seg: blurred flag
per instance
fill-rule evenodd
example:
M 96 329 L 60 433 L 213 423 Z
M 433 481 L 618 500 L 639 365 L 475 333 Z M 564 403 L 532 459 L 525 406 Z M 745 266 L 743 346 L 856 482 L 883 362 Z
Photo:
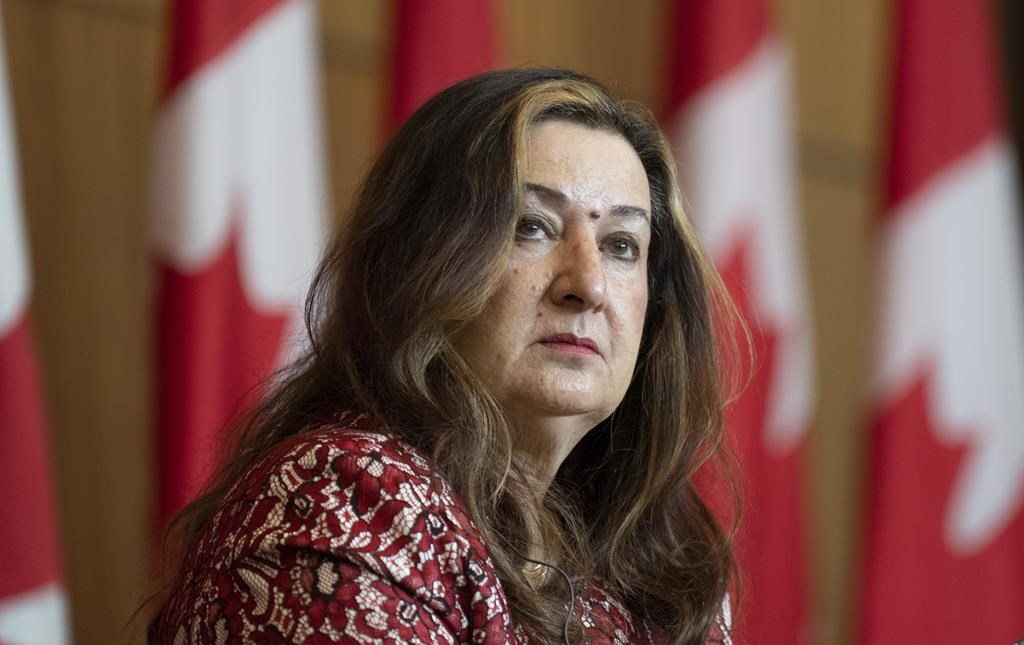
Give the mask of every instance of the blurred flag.
M 1017 227 L 1019 208 L 1013 152 L 1004 128 L 999 92 L 992 4 L 986 0 L 900 0 L 896 21 L 885 216 L 881 220 L 880 316 L 867 526 L 867 547 L 860 634 L 863 643 L 1010 643 L 1024 638 L 1024 288 Z
M 7 82 L 2 19 L 0 17 L 0 277 L 0 448 L 0 618 L 0 642 L 21 643 L 64 643 L 68 637 L 65 595 L 61 581 L 61 566 L 41 387 L 28 316 L 31 282 L 27 245 L 22 223 L 21 200 Z
M 159 293 L 157 306 L 159 511 L 160 524 L 193 497 L 211 470 L 225 423 L 258 393 L 258 385 L 302 341 L 302 301 L 320 250 L 326 213 L 314 6 L 306 0 L 175 0 L 172 4 L 168 82 L 157 119 L 153 181 L 153 245 L 159 268 Z
M 678 0 L 674 5 L 669 121 L 667 125 L 679 157 L 681 181 L 689 210 L 752 333 L 756 361 L 751 382 L 730 411 L 726 426 L 746 479 L 746 509 L 736 547 L 745 585 L 735 627 L 736 642 L 793 644 L 806 641 L 805 520 L 801 504 L 802 455 L 811 420 L 813 396 L 813 352 L 798 216 L 794 201 L 795 174 L 790 117 L 789 56 L 773 27 L 766 0 Z
M 457 81 L 492 68 L 495 61 L 495 36 L 493 30 L 493 8 L 491 0 L 397 0 L 394 44 L 391 127 L 394 131 L 423 103 L 434 94 Z

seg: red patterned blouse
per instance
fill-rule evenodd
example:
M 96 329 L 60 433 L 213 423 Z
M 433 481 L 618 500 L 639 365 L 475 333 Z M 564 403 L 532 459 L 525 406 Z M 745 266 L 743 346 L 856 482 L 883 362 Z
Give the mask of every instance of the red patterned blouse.
M 154 635 L 159 643 L 526 643 L 524 631 L 511 619 L 502 587 L 481 536 L 452 489 L 409 444 L 384 433 L 366 417 L 346 414 L 336 426 L 299 434 L 283 443 L 248 472 L 231 490 L 195 549 L 186 555 L 182 576 L 163 611 Z M 594 588 L 581 595 L 576 608 L 591 643 L 652 643 L 660 640 L 613 598 Z M 727 621 L 722 619 L 709 643 L 729 643 Z

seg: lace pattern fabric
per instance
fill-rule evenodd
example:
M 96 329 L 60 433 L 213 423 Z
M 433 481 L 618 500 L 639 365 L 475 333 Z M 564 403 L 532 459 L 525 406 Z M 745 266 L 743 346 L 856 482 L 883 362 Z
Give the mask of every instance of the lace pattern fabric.
M 235 484 L 199 542 L 184 560 L 183 572 L 159 621 L 156 641 L 179 643 L 291 642 L 298 643 L 527 643 L 525 632 L 511 620 L 502 586 L 480 535 L 452 489 L 414 448 L 384 432 L 366 417 L 350 414 L 329 428 L 302 433 L 279 446 Z M 646 624 L 639 624 L 621 604 L 597 588 L 583 591 L 576 608 L 591 644 L 618 644 L 659 641 Z M 728 643 L 728 625 L 722 621 L 709 643 Z

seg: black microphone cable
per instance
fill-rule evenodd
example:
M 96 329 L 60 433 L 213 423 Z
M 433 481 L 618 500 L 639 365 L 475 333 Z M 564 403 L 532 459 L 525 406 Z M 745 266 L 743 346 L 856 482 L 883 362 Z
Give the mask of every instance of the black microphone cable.
M 574 584 L 568 574 L 561 568 L 555 565 L 545 562 L 532 559 L 524 556 L 516 549 L 512 547 L 515 552 L 526 562 L 543 566 L 553 569 L 564 579 L 568 587 L 570 595 L 570 600 L 563 628 L 563 639 L 566 645 L 572 645 L 569 636 L 569 632 L 571 621 L 575 611 L 576 599 L 576 592 Z

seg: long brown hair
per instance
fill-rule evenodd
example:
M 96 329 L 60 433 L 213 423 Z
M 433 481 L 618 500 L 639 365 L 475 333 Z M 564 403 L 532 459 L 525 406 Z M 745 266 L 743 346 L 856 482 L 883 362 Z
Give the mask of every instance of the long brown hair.
M 561 640 L 566 598 L 564 583 L 552 576 L 540 589 L 532 589 L 521 572 L 524 554 L 539 534 L 574 581 L 598 584 L 677 643 L 704 642 L 734 572 L 730 540 L 694 489 L 693 474 L 721 445 L 724 401 L 716 351 L 715 310 L 728 300 L 683 211 L 671 153 L 648 110 L 613 98 L 598 82 L 572 71 L 547 70 L 496 70 L 447 88 L 420 108 L 388 143 L 369 172 L 349 213 L 332 239 L 313 282 L 305 311 L 311 348 L 280 375 L 261 402 L 237 424 L 237 446 L 203 494 L 178 514 L 164 541 L 176 555 L 192 549 L 230 487 L 254 462 L 285 438 L 323 424 L 348 408 L 368 412 L 390 431 L 422 450 L 454 487 L 487 542 L 515 620 L 540 641 Z M 645 168 L 651 189 L 652 231 L 649 258 L 649 302 L 635 376 L 615 414 L 590 431 L 563 464 L 544 500 L 537 500 L 516 464 L 513 431 L 505 414 L 454 347 L 460 328 L 483 311 L 510 253 L 524 188 L 523 173 L 531 126 L 546 119 L 563 119 L 619 134 L 631 144 Z M 170 571 L 168 588 L 180 572 Z

